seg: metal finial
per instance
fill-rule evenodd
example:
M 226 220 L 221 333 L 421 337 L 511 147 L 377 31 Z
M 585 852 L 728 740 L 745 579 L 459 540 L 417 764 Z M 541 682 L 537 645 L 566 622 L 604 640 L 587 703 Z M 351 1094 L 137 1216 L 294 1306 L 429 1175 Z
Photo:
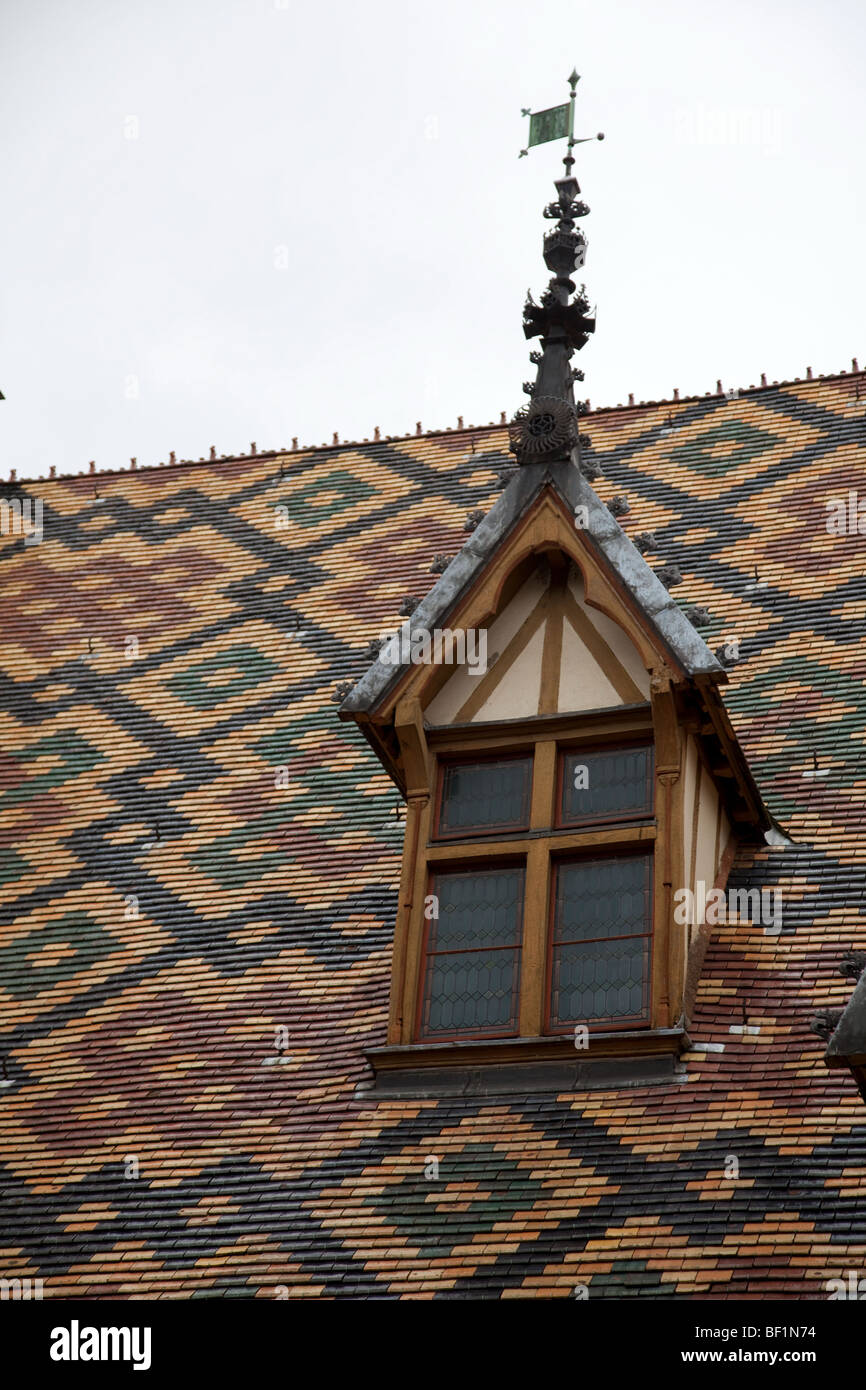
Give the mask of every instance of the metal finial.
M 574 163 L 573 146 L 594 137 L 574 138 L 574 100 L 579 76 L 575 68 L 569 77 L 570 93 L 567 103 L 531 114 L 528 146 L 520 155 L 527 155 L 530 146 L 566 138 L 565 175 L 555 182 L 557 198 L 544 209 L 544 216 L 557 223 L 544 237 L 544 259 L 552 277 L 538 304 L 529 293 L 524 309 L 524 336 L 541 338 L 541 352 L 531 354 L 537 366 L 537 381 L 523 384 L 530 401 L 515 416 L 510 429 L 512 450 L 520 463 L 571 458 L 581 441 L 573 388 L 574 377 L 583 378 L 569 363 L 574 352 L 584 346 L 596 324 L 583 286 L 578 290 L 570 276 L 585 263 L 586 239 L 575 223 L 590 211 L 579 198 L 580 186 L 570 171 Z

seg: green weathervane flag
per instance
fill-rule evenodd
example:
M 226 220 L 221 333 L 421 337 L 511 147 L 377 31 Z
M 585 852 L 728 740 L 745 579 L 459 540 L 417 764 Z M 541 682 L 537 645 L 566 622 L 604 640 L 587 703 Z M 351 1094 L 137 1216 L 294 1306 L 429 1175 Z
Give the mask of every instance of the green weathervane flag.
M 526 148 L 520 151 L 520 157 L 526 156 L 531 147 L 562 138 L 568 138 L 568 153 L 566 157 L 567 164 L 573 164 L 571 150 L 573 146 L 585 140 L 574 139 L 574 107 L 577 83 L 580 77 L 574 69 L 568 79 L 570 86 L 570 99 L 566 103 L 534 113 L 528 108 L 522 108 L 522 115 L 530 118 L 529 138 Z M 599 134 L 596 138 L 603 139 L 603 135 Z
M 571 101 L 558 106 L 530 114 L 529 147 L 573 135 L 573 107 Z

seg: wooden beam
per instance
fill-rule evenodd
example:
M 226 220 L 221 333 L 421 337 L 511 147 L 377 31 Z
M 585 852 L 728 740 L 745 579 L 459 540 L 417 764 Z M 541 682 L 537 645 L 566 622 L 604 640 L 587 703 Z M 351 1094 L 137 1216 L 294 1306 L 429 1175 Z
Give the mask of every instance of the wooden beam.
M 653 922 L 651 988 L 652 993 L 650 1019 L 653 1028 L 668 1028 L 670 1016 L 669 969 L 669 952 L 671 884 L 670 877 L 671 870 L 669 849 L 670 837 L 670 773 L 656 779 L 656 817 L 659 834 L 653 865 Z
M 546 737 L 555 737 L 565 741 L 591 740 L 610 734 L 653 733 L 651 704 L 643 701 L 639 704 L 608 710 L 597 710 L 553 716 L 532 716 L 488 724 L 465 724 L 425 728 L 428 746 L 438 751 L 459 751 L 467 743 L 491 748 L 504 747 L 520 749 Z
M 589 850 L 601 847 L 655 842 L 657 834 L 655 826 L 647 824 L 629 824 L 607 829 L 596 828 L 578 831 L 572 829 L 544 832 L 531 836 L 450 842 L 438 841 L 427 846 L 427 858 L 431 865 L 461 864 L 496 859 L 517 859 L 527 854 L 534 843 L 541 841 L 549 851 L 562 852 Z
M 727 711 L 717 689 L 707 676 L 698 675 L 696 682 L 703 697 L 708 714 L 713 724 L 715 736 L 719 740 L 722 755 L 733 770 L 742 800 L 750 808 L 752 823 L 761 828 L 767 828 L 770 823 L 769 815 L 764 809 L 760 795 L 734 731 Z
M 541 675 L 537 713 L 541 715 L 557 714 L 562 655 L 564 592 L 568 572 L 554 575 L 551 588 L 546 596 L 547 617 L 544 638 Z
M 428 881 L 428 862 L 420 847 L 429 838 L 433 812 L 433 801 L 431 797 L 419 802 L 420 809 L 418 829 L 418 851 L 409 867 L 412 877 L 412 896 L 406 916 L 406 937 L 404 982 L 401 1014 L 402 1024 L 402 1042 L 407 1043 L 414 1041 L 418 1000 L 421 987 L 420 975 L 423 939 L 426 923 L 424 907 Z
M 420 821 L 425 804 L 423 797 L 411 796 L 408 803 L 407 817 L 392 955 L 391 984 L 387 1038 L 390 1044 L 398 1044 L 411 1039 L 411 1031 L 406 1032 L 404 1015 L 404 1003 L 406 991 L 406 968 L 407 948 L 412 916 L 414 890 L 418 858 Z
M 557 744 L 555 740 L 544 740 L 536 744 L 533 768 L 532 800 L 530 816 L 530 828 L 534 831 L 548 830 L 554 823 L 554 802 L 557 779 Z
M 408 797 L 421 793 L 432 794 L 432 760 L 428 753 L 426 735 L 420 703 L 417 697 L 407 697 L 399 702 L 395 715 L 395 729 L 399 741 Z
M 672 674 L 667 667 L 657 667 L 651 674 L 651 702 L 655 740 L 655 758 L 656 772 L 670 772 L 679 775 L 681 760 L 681 740 L 672 688 Z
M 520 974 L 519 1031 L 520 1036 L 538 1037 L 542 1031 L 545 1008 L 548 907 L 549 896 L 550 860 L 547 841 L 540 839 L 531 844 L 527 856 L 521 970 Z

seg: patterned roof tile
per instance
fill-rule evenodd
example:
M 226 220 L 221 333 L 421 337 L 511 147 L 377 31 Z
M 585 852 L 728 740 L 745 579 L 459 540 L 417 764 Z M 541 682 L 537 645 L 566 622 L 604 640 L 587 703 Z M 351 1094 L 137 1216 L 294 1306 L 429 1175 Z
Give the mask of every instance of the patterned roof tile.
M 784 930 L 772 936 L 745 923 L 718 928 L 707 951 L 682 1081 L 626 1091 L 376 1103 L 356 1087 L 370 1077 L 363 1050 L 384 1042 L 402 829 L 395 791 L 357 732 L 337 722 L 334 689 L 364 674 L 368 642 L 398 624 L 402 599 L 430 591 L 434 555 L 458 553 L 468 512 L 493 506 L 510 456 L 503 426 L 100 475 L 96 499 L 92 476 L 0 486 L 2 494 L 43 499 L 43 542 L 0 535 L 4 612 L 0 773 L 0 1027 L 8 1084 L 0 1088 L 2 1274 L 44 1277 L 46 1297 L 492 1297 L 566 1297 L 582 1282 L 594 1297 L 822 1298 L 826 1280 L 866 1262 L 862 1180 L 866 1143 L 862 1104 L 848 1072 L 827 1070 L 810 1020 L 817 1008 L 843 1008 L 852 990 L 837 968 L 846 949 L 866 946 L 866 838 L 864 830 L 866 535 L 828 535 L 826 502 L 860 486 L 866 460 L 864 377 L 852 375 L 588 414 L 601 500 L 627 493 L 626 533 L 656 532 L 652 566 L 679 565 L 676 602 L 710 609 L 709 642 L 739 641 L 723 696 L 764 798 L 792 844 L 741 851 L 730 886 L 783 888 Z M 739 1180 L 724 1178 L 730 1155 L 739 1159 Z M 745 1015 L 759 1034 L 731 1033 Z

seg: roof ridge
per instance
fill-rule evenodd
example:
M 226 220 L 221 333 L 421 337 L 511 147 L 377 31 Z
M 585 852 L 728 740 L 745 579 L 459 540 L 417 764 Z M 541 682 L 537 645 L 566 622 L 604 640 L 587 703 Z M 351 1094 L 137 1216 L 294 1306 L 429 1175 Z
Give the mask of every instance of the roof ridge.
M 498 423 L 492 421 L 485 425 L 464 425 L 462 416 L 458 416 L 458 425 L 422 430 L 418 421 L 415 431 L 382 436 L 377 425 L 372 439 L 340 440 L 336 431 L 331 444 L 299 445 L 296 436 L 290 448 L 259 450 L 253 442 L 250 452 L 217 456 L 212 446 L 210 458 L 177 460 L 172 450 L 168 462 L 140 465 L 132 458 L 128 467 L 97 469 L 92 461 L 87 470 L 57 474 L 53 466 L 45 476 L 17 479 L 16 470 L 12 468 L 7 481 L 25 483 L 74 480 L 80 478 L 126 477 L 133 473 L 167 471 L 212 464 L 224 464 L 335 452 L 366 446 L 374 446 L 412 439 L 429 439 L 446 436 L 476 435 L 507 428 L 506 412 L 502 411 Z M 715 391 L 681 396 L 675 387 L 673 396 L 635 402 L 634 393 L 629 393 L 628 402 L 592 408 L 588 400 L 586 414 L 595 417 L 615 413 L 674 407 L 724 397 L 733 399 L 803 384 L 814 384 L 866 377 L 866 369 L 861 369 L 855 357 L 851 369 L 814 375 L 808 366 L 806 376 L 768 382 L 765 373 L 761 373 L 761 384 L 723 389 L 720 378 Z

